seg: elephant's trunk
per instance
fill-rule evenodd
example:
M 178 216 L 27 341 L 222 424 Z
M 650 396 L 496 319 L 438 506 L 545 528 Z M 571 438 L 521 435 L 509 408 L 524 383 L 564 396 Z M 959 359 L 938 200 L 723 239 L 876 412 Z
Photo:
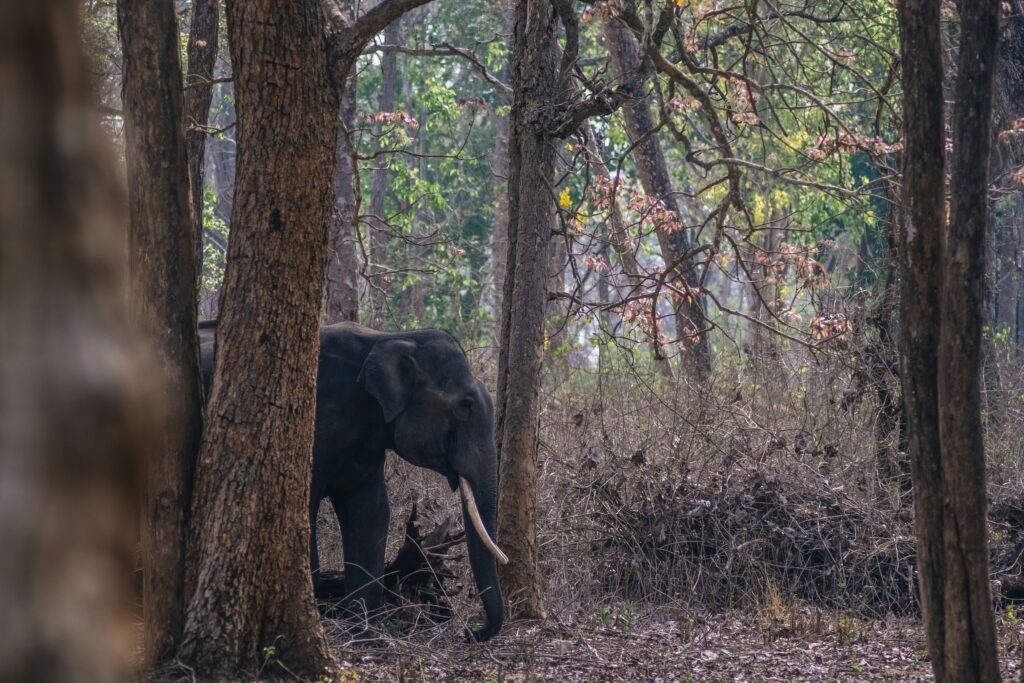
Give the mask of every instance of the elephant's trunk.
M 496 482 L 492 480 L 487 482 L 473 481 L 460 476 L 460 488 L 462 492 L 463 510 L 469 559 L 475 581 L 484 609 L 486 622 L 483 627 L 469 634 L 472 639 L 481 642 L 488 640 L 499 632 L 503 624 L 504 616 L 503 599 L 498 579 L 496 557 L 507 559 L 494 542 L 496 523 L 497 493 Z

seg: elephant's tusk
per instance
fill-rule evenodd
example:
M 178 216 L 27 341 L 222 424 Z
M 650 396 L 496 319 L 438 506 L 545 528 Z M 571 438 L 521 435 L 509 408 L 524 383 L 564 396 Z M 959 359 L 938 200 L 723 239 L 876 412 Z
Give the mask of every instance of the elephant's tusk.
M 466 479 L 459 476 L 460 488 L 467 510 L 468 514 L 475 529 L 485 546 L 497 560 L 500 564 L 505 565 L 509 562 L 508 558 L 494 542 L 489 535 L 485 528 L 481 518 L 472 492 L 469 484 Z

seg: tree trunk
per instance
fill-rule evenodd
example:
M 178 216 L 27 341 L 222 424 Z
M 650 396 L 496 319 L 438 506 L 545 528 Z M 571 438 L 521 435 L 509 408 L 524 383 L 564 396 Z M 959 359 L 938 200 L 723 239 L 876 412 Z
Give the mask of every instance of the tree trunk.
M 202 273 L 203 247 L 203 220 L 205 161 L 205 149 L 210 108 L 212 98 L 214 71 L 218 52 L 219 22 L 219 0 L 193 0 L 191 22 L 187 47 L 188 67 L 184 104 L 186 135 L 191 186 L 197 273 Z
M 635 97 L 624 102 L 623 112 L 630 141 L 634 144 L 633 153 L 639 177 L 649 199 L 661 202 L 674 219 L 675 225 L 657 225 L 657 236 L 665 267 L 679 291 L 687 294 L 673 295 L 676 335 L 686 352 L 681 358 L 682 370 L 692 379 L 705 380 L 711 371 L 711 351 L 706 332 L 705 297 L 698 293 L 700 276 L 692 257 L 686 256 L 693 246 L 675 195 L 664 155 L 656 135 L 656 126 L 644 88 L 641 53 L 636 37 L 626 25 L 612 18 L 603 20 L 604 33 L 609 45 L 617 78 L 625 82 L 633 81 Z
M 904 487 L 909 485 L 907 461 L 898 454 L 908 452 L 906 433 L 906 414 L 898 390 L 899 356 L 895 307 L 898 303 L 897 233 L 901 224 L 899 215 L 900 203 L 898 180 L 885 180 L 887 208 L 881 226 L 884 231 L 886 244 L 885 257 L 885 284 L 878 307 L 868 319 L 868 324 L 876 330 L 879 339 L 865 349 L 864 354 L 868 378 L 875 391 L 878 404 L 878 415 L 875 427 L 875 448 L 877 469 L 881 480 L 887 483 L 897 481 Z
M 0 625 L 0 681 L 111 683 L 127 680 L 136 657 L 132 586 L 142 458 L 158 449 L 159 404 L 155 377 L 128 322 L 123 197 L 111 148 L 101 128 L 81 40 L 79 2 L 72 0 L 0 3 L 0 90 L 3 94 L 3 124 L 0 128 L 0 295 L 0 539 L 0 602 L 5 613 Z
M 956 85 L 956 114 L 953 129 L 951 225 L 945 231 L 943 76 L 939 0 L 902 0 L 900 4 L 904 98 L 905 157 L 902 217 L 904 224 L 899 236 L 902 277 L 901 306 L 901 376 L 908 421 L 915 501 L 915 523 L 922 608 L 936 681 L 999 681 L 999 673 L 989 590 L 985 511 L 984 452 L 981 436 L 979 379 L 981 318 L 983 309 L 984 243 L 991 107 L 991 87 L 995 64 L 999 2 L 962 3 L 960 69 Z
M 501 571 L 502 584 L 510 598 L 514 616 L 542 619 L 543 615 L 536 535 L 537 457 L 540 385 L 543 347 L 549 244 L 557 210 L 553 190 L 557 141 L 531 129 L 529 121 L 536 111 L 557 100 L 557 18 L 548 2 L 516 1 L 511 71 L 514 102 L 510 116 L 508 249 L 498 373 L 497 428 L 500 461 L 499 536 L 511 561 Z
M 330 658 L 314 602 L 309 561 L 309 502 L 319 321 L 326 265 L 327 226 L 332 204 L 339 94 L 328 73 L 324 17 L 318 0 L 289 3 L 229 0 L 226 7 L 238 116 L 238 161 L 233 223 L 224 286 L 224 302 L 217 334 L 218 355 L 197 472 L 194 505 L 196 584 L 188 609 L 185 636 L 178 657 L 201 677 L 230 677 L 255 670 L 268 659 L 290 674 L 315 678 L 323 674 Z
M 943 76 L 939 16 L 940 0 L 900 0 L 902 78 L 904 90 L 903 134 L 905 141 L 901 217 L 903 224 L 898 236 L 901 272 L 900 337 L 902 393 L 907 417 L 915 509 L 915 524 L 921 604 L 931 659 L 937 682 L 946 680 L 943 651 L 945 646 L 943 525 L 944 519 L 938 419 L 938 388 L 937 384 L 940 298 L 942 287 L 941 256 L 942 227 L 944 223 L 944 135 Z
M 496 344 L 500 343 L 502 323 L 503 297 L 507 272 L 509 204 L 508 180 L 509 168 L 510 121 L 508 114 L 500 115 L 497 110 L 492 111 L 495 129 L 495 142 L 490 155 L 491 171 L 495 183 L 494 188 L 495 195 L 492 232 L 490 241 L 491 257 L 491 276 L 493 284 L 493 301 L 494 327 L 493 336 Z M 501 0 L 494 8 L 495 13 L 501 20 L 505 30 L 506 41 L 510 40 L 513 29 L 513 19 L 510 0 Z M 496 74 L 496 78 L 502 83 L 507 83 L 509 76 L 509 63 L 503 60 L 501 67 Z M 503 96 L 500 101 L 502 105 L 511 104 L 507 96 Z
M 494 299 L 493 309 L 495 320 L 494 339 L 500 343 L 502 322 L 503 296 L 507 271 L 509 204 L 508 180 L 509 168 L 509 116 L 494 115 L 495 131 L 495 144 L 491 154 L 491 163 L 492 175 L 495 180 L 495 199 L 493 219 L 493 228 L 490 242 L 491 254 L 491 275 L 493 283 Z
M 325 298 L 325 315 L 327 324 L 345 321 L 359 322 L 358 271 L 359 267 L 356 249 L 356 236 L 358 216 L 358 202 L 357 185 L 359 181 L 358 171 L 349 135 L 355 129 L 357 75 L 353 73 L 346 84 L 341 96 L 340 117 L 341 129 L 338 134 L 335 174 L 334 179 L 336 196 L 334 210 L 331 216 Z M 351 17 L 351 1 L 346 9 Z
M 196 264 L 185 139 L 182 128 L 182 92 L 177 20 L 173 0 L 145 4 L 121 0 L 118 4 L 118 21 L 123 53 L 123 103 L 125 115 L 125 146 L 130 208 L 129 255 L 135 314 L 154 347 L 159 349 L 161 379 L 166 390 L 167 420 L 161 430 L 163 446 L 148 457 L 141 533 L 143 564 L 143 604 L 146 660 L 152 665 L 172 655 L 184 630 L 185 587 L 184 580 L 187 528 L 193 470 L 202 430 L 202 391 L 200 382 L 196 300 Z
M 982 329 L 985 315 L 985 239 L 988 220 L 988 183 L 991 146 L 992 92 L 998 46 L 1000 3 L 996 0 L 984 0 L 960 5 L 961 37 L 954 115 L 950 189 L 951 203 L 950 221 L 946 231 L 940 328 L 938 378 L 938 404 L 944 503 L 945 583 L 945 609 L 944 676 L 946 681 L 1000 681 L 1000 675 L 989 579 L 989 559 L 986 522 L 985 452 L 981 412 Z
M 388 183 L 390 155 L 375 157 L 371 186 L 370 208 L 367 220 L 371 262 L 368 269 L 371 310 L 371 317 L 374 323 L 379 323 L 383 318 L 387 304 L 389 278 L 385 275 L 390 237 L 390 230 L 385 219 L 385 205 Z M 398 87 L 397 53 L 387 50 L 381 57 L 381 80 L 378 109 L 380 113 L 392 113 L 395 109 Z M 384 40 L 386 45 L 400 45 L 402 41 L 401 20 L 396 20 L 385 29 Z M 378 153 L 385 147 L 380 138 L 384 131 L 399 123 L 380 123 L 374 128 L 378 137 L 376 148 Z

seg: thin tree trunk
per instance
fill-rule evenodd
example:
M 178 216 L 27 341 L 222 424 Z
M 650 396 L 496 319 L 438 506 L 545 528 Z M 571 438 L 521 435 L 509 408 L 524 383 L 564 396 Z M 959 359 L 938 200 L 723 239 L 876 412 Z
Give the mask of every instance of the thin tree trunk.
M 212 98 L 214 73 L 218 51 L 219 23 L 219 0 L 193 0 L 190 31 L 187 45 L 188 73 L 185 81 L 184 114 L 191 186 L 197 273 L 202 273 L 203 247 L 203 215 L 205 180 L 205 150 L 210 108 Z
M 867 322 L 877 331 L 878 340 L 866 348 L 864 353 L 868 376 L 875 391 L 878 404 L 878 415 L 875 431 L 876 462 L 879 475 L 884 482 L 899 481 L 904 487 L 909 485 L 906 458 L 899 458 L 898 454 L 907 452 L 906 415 L 894 378 L 899 376 L 899 355 L 894 308 L 898 302 L 897 232 L 901 224 L 899 213 L 899 185 L 894 179 L 885 182 L 887 208 L 882 225 L 886 239 L 885 282 L 880 304 Z
M 357 190 L 359 178 L 349 134 L 355 129 L 357 76 L 354 72 L 345 86 L 341 99 L 340 116 L 341 129 L 338 134 L 335 174 L 334 178 L 336 198 L 334 210 L 331 217 L 325 297 L 325 315 L 327 323 L 346 321 L 358 322 L 359 316 L 358 272 L 359 268 L 356 246 L 356 235 L 358 215 L 358 195 Z M 345 9 L 351 18 L 351 0 Z
M 385 207 L 388 185 L 390 154 L 374 158 L 374 170 L 372 175 L 369 214 L 367 218 L 370 263 L 368 274 L 372 318 L 375 323 L 382 320 L 385 312 L 389 280 L 385 275 L 390 237 L 390 230 L 385 219 Z M 381 113 L 392 113 L 395 109 L 398 87 L 397 53 L 387 50 L 381 56 L 381 81 L 377 111 Z M 400 45 L 402 41 L 401 20 L 396 20 L 385 29 L 384 40 L 386 45 Z M 385 147 L 379 136 L 390 127 L 399 123 L 380 123 L 375 127 L 378 137 L 376 148 L 378 153 Z
M 123 53 L 123 103 L 125 115 L 125 147 L 130 207 L 129 256 L 135 314 L 159 355 L 168 414 L 162 430 L 163 446 L 148 457 L 142 522 L 143 602 L 146 660 L 152 665 L 174 654 L 184 627 L 185 592 L 184 579 L 188 518 L 193 470 L 202 430 L 202 394 L 199 366 L 195 245 L 189 189 L 189 170 L 182 120 L 182 91 L 177 20 L 173 0 L 143 4 L 119 0 L 118 21 Z
M 665 266 L 681 290 L 689 290 L 689 296 L 673 296 L 676 336 L 683 343 L 686 353 L 681 357 L 682 369 L 690 378 L 705 380 L 711 371 L 711 351 L 706 332 L 705 297 L 698 292 L 699 274 L 691 256 L 686 256 L 693 246 L 675 195 L 663 152 L 656 135 L 656 127 L 647 96 L 643 93 L 642 60 L 637 39 L 626 25 L 612 18 L 603 20 L 604 33 L 608 42 L 617 77 L 624 81 L 633 81 L 637 96 L 623 104 L 623 112 L 629 138 L 635 145 L 633 153 L 638 173 L 646 194 L 650 199 L 661 201 L 675 222 L 674 226 L 658 225 L 657 236 Z
M 72 0 L 0 3 L 0 90 L 3 94 L 3 124 L 0 128 L 0 286 L 0 546 L 0 606 L 0 680 L 42 683 L 112 683 L 127 680 L 135 659 L 132 578 L 137 527 L 141 461 L 159 448 L 159 395 L 153 373 L 128 322 L 123 194 L 107 136 L 101 129 L 81 41 L 79 2 Z
M 495 145 L 491 154 L 491 163 L 492 175 L 495 180 L 495 198 L 493 220 L 493 228 L 490 242 L 491 254 L 491 275 L 493 284 L 494 298 L 493 308 L 495 319 L 494 339 L 500 341 L 504 289 L 507 271 L 508 224 L 509 218 L 509 120 L 507 116 L 494 115 L 495 131 Z
M 509 203 L 509 166 L 510 122 L 508 114 L 500 115 L 494 110 L 495 142 L 490 157 L 495 196 L 492 233 L 490 242 L 491 256 L 491 276 L 493 285 L 494 339 L 496 344 L 500 343 L 501 336 L 503 300 L 507 270 Z M 510 0 L 500 0 L 495 9 L 495 13 L 501 20 L 505 30 L 506 40 L 510 42 L 513 29 L 513 16 Z M 509 76 L 509 64 L 505 60 L 495 77 L 502 83 L 507 83 Z M 507 97 L 502 97 L 501 101 L 503 105 L 511 104 Z
M 226 8 L 238 115 L 238 157 L 235 208 L 217 338 L 218 356 L 197 473 L 194 504 L 196 584 L 188 609 L 185 636 L 178 657 L 201 677 L 231 677 L 258 669 L 273 647 L 272 661 L 291 674 L 316 678 L 324 673 L 330 657 L 314 602 L 309 561 L 309 499 L 320 313 L 326 265 L 327 227 L 332 205 L 339 91 L 328 72 L 324 17 L 318 0 L 290 3 L 228 0 Z
M 945 579 L 945 609 L 944 676 L 946 681 L 1000 681 L 1000 675 L 989 579 L 989 559 L 986 522 L 985 448 L 981 412 L 982 330 L 985 314 L 985 236 L 989 216 L 987 196 L 991 147 L 992 95 L 998 45 L 1000 3 L 996 0 L 981 0 L 960 5 L 961 37 L 955 105 L 950 188 L 951 204 L 950 221 L 946 231 L 939 348 L 938 391 L 944 506 Z
M 515 24 L 511 68 L 513 101 L 510 119 L 508 265 L 505 285 L 498 383 L 497 420 L 500 464 L 499 535 L 511 562 L 501 569 L 502 584 L 511 600 L 513 615 L 529 618 L 543 618 L 536 531 L 537 461 L 539 405 L 550 238 L 555 223 L 556 205 L 553 190 L 556 152 L 556 142 L 528 127 L 530 114 L 557 100 L 557 18 L 549 3 L 517 0 L 514 7 Z

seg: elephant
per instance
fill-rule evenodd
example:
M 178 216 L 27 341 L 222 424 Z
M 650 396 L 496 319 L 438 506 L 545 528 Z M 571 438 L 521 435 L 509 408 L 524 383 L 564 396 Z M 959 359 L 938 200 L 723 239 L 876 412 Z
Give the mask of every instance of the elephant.
M 316 410 L 310 505 L 310 561 L 315 586 L 319 575 L 316 527 L 320 502 L 328 497 L 341 524 L 346 597 L 361 601 L 369 612 L 382 606 L 383 592 L 378 578 L 382 575 L 390 513 L 384 473 L 386 451 L 391 450 L 412 464 L 435 471 L 446 478 L 453 492 L 460 491 L 470 565 L 485 613 L 485 624 L 466 636 L 481 643 L 499 633 L 504 619 L 503 596 L 498 582 L 497 563 L 509 561 L 495 543 L 497 496 L 497 456 L 494 435 L 494 411 L 491 397 L 484 384 L 473 375 L 464 351 L 454 337 L 440 329 L 383 333 L 352 323 L 340 323 L 321 327 L 316 396 Z M 200 323 L 201 358 L 204 384 L 209 392 L 214 366 L 216 321 Z

